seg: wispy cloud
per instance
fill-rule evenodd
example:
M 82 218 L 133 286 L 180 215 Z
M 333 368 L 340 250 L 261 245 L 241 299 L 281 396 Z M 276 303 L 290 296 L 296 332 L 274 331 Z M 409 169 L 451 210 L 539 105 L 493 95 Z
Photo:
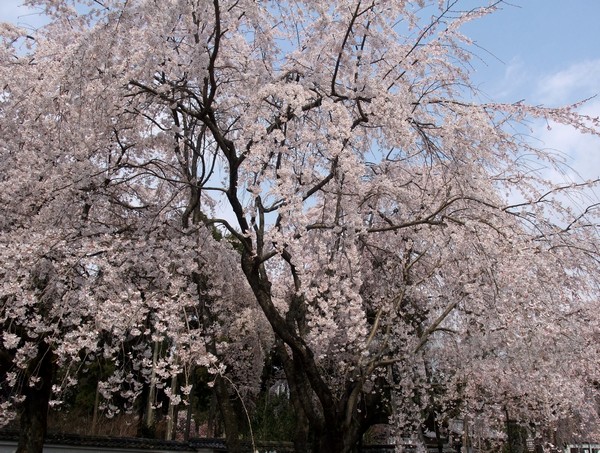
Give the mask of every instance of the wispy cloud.
M 504 68 L 504 72 L 502 77 L 493 88 L 493 97 L 500 101 L 514 102 L 523 99 L 522 93 L 529 91 L 527 87 L 531 86 L 535 77 L 521 58 L 513 58 Z
M 579 109 L 579 113 L 593 117 L 600 117 L 600 59 L 580 61 L 557 71 L 544 73 L 542 69 L 533 67 L 517 57 L 503 67 L 503 75 L 487 86 L 484 95 L 496 101 L 513 102 L 523 100 L 529 104 L 552 107 L 568 105 L 588 99 Z M 544 172 L 545 176 L 559 183 L 600 178 L 600 137 L 582 133 L 572 127 L 538 120 L 530 124 L 532 144 L 564 160 L 562 171 L 548 170 Z
M 586 98 L 600 94 L 600 59 L 580 62 L 558 72 L 542 77 L 538 83 L 536 95 L 544 104 L 553 105 L 576 102 Z
M 550 129 L 541 124 L 534 129 L 534 136 L 540 141 L 540 145 L 550 151 L 560 153 L 565 157 L 565 165 L 571 168 L 566 168 L 566 179 L 572 181 L 577 181 L 581 179 L 595 179 L 600 177 L 600 137 L 589 134 L 584 134 L 571 127 L 559 124 L 550 124 Z M 580 112 L 595 117 L 600 115 L 600 101 L 595 101 L 588 104 Z
M 534 90 L 534 98 L 536 102 L 548 106 L 558 106 L 570 104 L 589 98 L 579 109 L 579 113 L 593 117 L 600 117 L 600 97 L 595 97 L 600 91 L 600 60 L 589 60 L 574 64 L 553 74 L 547 74 L 539 79 Z M 534 128 L 534 136 L 540 140 L 541 146 L 564 154 L 566 163 L 569 167 L 565 175 L 567 180 L 577 181 L 581 179 L 595 179 L 600 177 L 600 137 L 589 134 L 583 134 L 571 127 L 558 124 L 540 124 Z

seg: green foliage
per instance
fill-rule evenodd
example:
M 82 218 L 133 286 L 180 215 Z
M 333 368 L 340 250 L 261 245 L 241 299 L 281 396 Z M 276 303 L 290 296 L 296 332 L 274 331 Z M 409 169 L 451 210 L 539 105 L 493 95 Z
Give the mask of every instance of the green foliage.
M 286 395 L 271 395 L 267 392 L 264 392 L 257 402 L 256 407 L 252 421 L 254 435 L 256 439 L 262 440 L 279 441 L 293 441 L 295 426 L 295 417 L 292 405 Z

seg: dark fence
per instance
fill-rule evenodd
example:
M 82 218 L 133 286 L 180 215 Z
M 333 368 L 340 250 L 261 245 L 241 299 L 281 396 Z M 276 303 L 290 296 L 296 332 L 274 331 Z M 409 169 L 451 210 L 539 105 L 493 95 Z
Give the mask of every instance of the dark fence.
M 46 444 L 55 446 L 78 447 L 105 452 L 111 450 L 141 450 L 167 452 L 209 452 L 213 453 L 227 452 L 225 441 L 220 438 L 193 438 L 186 442 L 178 441 L 168 441 L 156 439 L 134 438 L 125 438 L 84 436 L 64 434 L 47 434 Z M 259 441 L 254 444 L 259 453 L 296 453 L 291 442 L 279 442 Z M 365 445 L 360 448 L 360 453 L 393 453 L 395 448 L 393 445 Z M 18 442 L 18 431 L 0 431 L 0 441 Z M 243 442 L 244 450 L 249 453 L 253 452 L 251 442 Z M 408 453 L 416 450 L 416 448 L 406 444 L 405 449 Z M 438 453 L 438 448 L 429 446 L 428 451 Z M 457 451 L 446 446 L 443 452 L 452 452 Z

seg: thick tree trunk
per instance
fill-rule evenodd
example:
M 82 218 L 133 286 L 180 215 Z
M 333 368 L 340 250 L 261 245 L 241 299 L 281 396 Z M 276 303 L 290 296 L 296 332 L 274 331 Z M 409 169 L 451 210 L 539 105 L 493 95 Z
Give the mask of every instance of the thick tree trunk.
M 213 392 L 211 395 L 208 415 L 207 426 L 207 430 L 206 437 L 218 437 L 218 416 L 217 418 L 218 404 L 215 392 Z
M 352 429 L 344 429 L 329 427 L 327 427 L 325 431 L 317 434 L 317 438 L 313 449 L 314 453 L 354 453 L 358 451 L 358 441 L 357 432 Z
M 294 447 L 296 452 L 310 452 L 310 428 L 309 419 L 304 407 L 305 403 L 303 400 L 302 391 L 300 382 L 301 376 L 295 372 L 293 363 L 286 351 L 282 341 L 276 338 L 276 347 L 275 351 L 280 361 L 283 365 L 286 376 L 290 394 L 290 403 L 294 409 L 295 419 Z
M 214 387 L 216 393 L 219 410 L 222 418 L 225 431 L 227 448 L 229 453 L 241 453 L 241 445 L 239 437 L 239 431 L 237 415 L 234 407 L 231 402 L 229 389 L 226 380 L 217 375 Z
M 295 433 L 293 441 L 295 452 L 308 452 L 310 443 L 309 442 L 310 427 L 309 426 L 308 421 L 300 406 L 294 404 L 293 406 L 296 411 L 295 428 Z
M 341 417 L 336 418 L 336 422 L 327 423 L 324 417 L 319 417 L 316 421 L 313 417 L 307 417 L 305 406 L 313 401 L 300 401 L 302 392 L 293 392 L 291 388 L 297 386 L 297 381 L 290 388 L 290 397 L 293 405 L 296 410 L 296 435 L 294 441 L 294 448 L 297 453 L 311 452 L 316 453 L 354 453 L 359 451 L 359 442 L 363 430 L 360 421 L 354 417 L 349 423 L 344 423 Z M 340 414 L 345 413 L 345 408 L 348 403 L 340 400 L 338 410 L 331 408 L 323 409 Z M 294 379 L 299 378 L 295 375 Z
M 38 355 L 30 369 L 36 371 L 35 376 L 40 379 L 34 386 L 30 386 L 26 381 L 23 386 L 23 395 L 25 399 L 22 405 L 20 417 L 20 432 L 17 453 L 42 453 L 47 430 L 47 426 L 49 403 L 51 395 L 54 370 L 54 357 L 52 351 L 45 343 L 41 343 L 38 348 Z
M 225 379 L 218 375 L 215 380 L 214 390 L 220 415 L 224 425 L 227 448 L 230 453 L 241 453 L 241 445 L 239 437 L 239 429 L 237 416 L 235 408 L 231 401 L 231 396 L 228 385 Z M 203 326 L 208 331 L 213 321 L 213 317 L 205 300 L 201 298 L 200 305 L 200 319 Z M 201 274 L 194 273 L 193 277 L 198 289 L 199 294 L 204 293 L 208 287 L 206 279 Z M 211 338 L 206 343 L 207 351 L 218 357 L 215 339 Z M 209 413 L 209 429 L 211 418 Z
M 284 365 L 284 369 L 290 385 L 290 394 L 294 407 L 301 409 L 297 414 L 299 423 L 295 442 L 298 453 L 307 451 L 297 449 L 303 447 L 303 419 L 307 419 L 310 429 L 313 453 L 353 453 L 357 448 L 361 424 L 354 414 L 350 419 L 346 419 L 348 412 L 355 412 L 357 400 L 350 398 L 353 388 L 349 390 L 343 401 L 337 401 L 332 390 L 322 375 L 311 351 L 299 332 L 302 323 L 300 307 L 295 307 L 298 313 L 288 313 L 289 316 L 283 317 L 273 304 L 271 297 L 271 284 L 261 263 L 257 261 L 254 256 L 248 253 L 242 253 L 242 268 L 257 300 L 277 338 L 277 350 Z M 291 355 L 286 351 L 286 347 L 290 349 Z

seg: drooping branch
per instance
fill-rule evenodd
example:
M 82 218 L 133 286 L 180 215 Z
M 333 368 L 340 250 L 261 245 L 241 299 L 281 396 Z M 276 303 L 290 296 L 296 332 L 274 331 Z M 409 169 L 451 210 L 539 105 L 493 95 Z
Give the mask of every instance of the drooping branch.
M 448 316 L 458 305 L 458 304 L 463 300 L 458 298 L 453 301 L 447 305 L 443 312 L 437 317 L 429 327 L 427 327 L 420 337 L 419 342 L 415 348 L 413 352 L 416 353 L 426 344 L 430 336 Z

